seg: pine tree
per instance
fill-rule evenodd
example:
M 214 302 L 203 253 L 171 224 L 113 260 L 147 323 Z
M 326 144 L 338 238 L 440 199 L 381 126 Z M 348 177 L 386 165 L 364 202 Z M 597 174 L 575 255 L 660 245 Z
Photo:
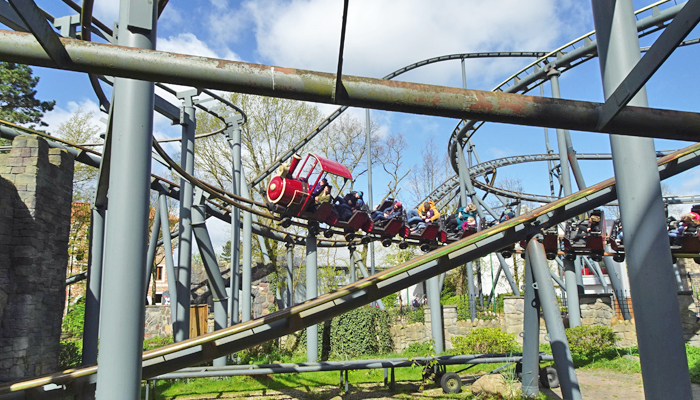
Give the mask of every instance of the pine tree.
M 45 112 L 52 110 L 56 101 L 42 101 L 36 98 L 36 92 L 35 88 L 39 81 L 39 77 L 32 76 L 32 69 L 27 65 L 5 62 L 0 62 L 0 119 L 23 125 L 27 124 L 32 128 L 37 124 L 40 126 L 47 126 L 41 120 Z

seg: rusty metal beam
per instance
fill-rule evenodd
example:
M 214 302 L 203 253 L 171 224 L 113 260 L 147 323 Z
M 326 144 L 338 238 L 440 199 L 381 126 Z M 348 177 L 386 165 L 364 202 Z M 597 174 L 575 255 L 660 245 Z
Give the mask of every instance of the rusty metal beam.
M 94 43 L 90 43 L 69 39 L 61 39 L 73 62 L 72 70 L 198 87 L 317 102 L 454 118 L 461 118 L 525 125 L 692 141 L 700 140 L 700 114 L 658 109 L 627 107 L 601 131 L 596 128 L 603 104 L 597 103 L 456 88 L 344 75 L 343 81 L 348 97 L 343 99 L 334 98 L 336 74 L 262 65 Z M 33 36 L 28 34 L 0 30 L 0 60 L 57 68 Z

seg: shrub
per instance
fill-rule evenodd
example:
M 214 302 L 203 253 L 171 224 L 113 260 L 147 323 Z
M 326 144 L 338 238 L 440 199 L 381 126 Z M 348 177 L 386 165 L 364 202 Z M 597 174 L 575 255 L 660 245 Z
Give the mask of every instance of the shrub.
M 700 383 L 700 348 L 691 346 L 686 343 L 686 349 L 687 359 L 689 367 L 691 382 L 696 383 Z
M 62 321 L 62 333 L 73 338 L 82 338 L 84 327 L 85 299 L 84 297 L 77 301 L 74 305 L 69 306 L 68 310 Z
M 342 357 L 354 357 L 385 353 L 392 352 L 393 344 L 389 329 L 389 316 L 387 312 L 376 308 L 368 307 L 362 307 L 343 314 L 333 319 L 331 323 L 330 335 L 331 339 L 331 355 Z
M 170 336 L 166 337 L 154 337 L 143 341 L 143 350 L 145 351 L 165 346 L 174 343 L 173 338 Z
M 432 343 L 428 342 L 424 343 L 419 343 L 411 343 L 401 354 L 412 356 L 425 356 L 434 352 Z
M 481 328 L 470 331 L 472 332 L 465 336 L 456 336 L 452 338 L 452 342 L 455 349 L 458 354 L 486 354 L 509 353 L 520 351 L 520 347 L 515 340 L 515 335 L 504 332 L 497 328 Z
M 61 340 L 59 350 L 59 368 L 63 370 L 71 368 L 76 368 L 80 366 L 82 362 L 82 347 L 83 343 L 82 340 Z
M 594 357 L 607 351 L 613 348 L 616 342 L 616 338 L 614 333 L 610 327 L 596 326 L 580 326 L 566 329 L 566 335 L 572 355 L 577 355 L 584 359 Z

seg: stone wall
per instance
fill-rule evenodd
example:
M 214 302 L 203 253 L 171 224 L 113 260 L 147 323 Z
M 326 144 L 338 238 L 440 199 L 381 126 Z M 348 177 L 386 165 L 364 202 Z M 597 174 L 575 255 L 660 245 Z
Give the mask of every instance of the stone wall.
M 26 378 L 57 371 L 59 344 L 65 297 L 65 284 L 70 224 L 72 193 L 73 160 L 71 155 L 64 150 L 50 149 L 43 139 L 30 136 L 22 136 L 14 139 L 11 152 L 0 157 L 0 380 L 13 380 Z
M 523 343 L 523 339 L 521 335 L 523 331 L 524 317 L 524 296 L 504 296 L 504 318 L 502 331 L 516 335 L 516 340 L 521 346 Z M 543 318 L 540 318 L 540 323 L 539 340 L 542 344 L 545 340 L 545 336 L 547 332 L 545 323 Z
M 579 300 L 581 316 L 581 323 L 585 326 L 611 326 L 611 323 L 615 315 L 612 304 L 613 298 L 612 294 L 579 294 Z
M 171 309 L 171 305 L 155 305 L 153 306 L 146 306 L 145 314 L 144 335 L 144 339 L 150 339 L 156 337 L 167 337 L 172 336 Z

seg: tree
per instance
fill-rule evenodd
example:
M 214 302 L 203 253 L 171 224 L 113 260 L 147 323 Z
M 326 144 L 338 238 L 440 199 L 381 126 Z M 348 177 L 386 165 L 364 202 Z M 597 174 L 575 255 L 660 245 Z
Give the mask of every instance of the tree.
M 99 139 L 100 128 L 92 123 L 94 112 L 86 112 L 82 109 L 78 109 L 66 122 L 61 123 L 55 133 L 59 137 L 76 144 L 93 143 L 97 142 Z M 91 202 L 93 197 L 93 192 L 99 172 L 97 168 L 92 167 L 79 162 L 75 162 L 73 184 L 73 201 L 87 202 Z
M 32 77 L 32 69 L 27 65 L 4 62 L 0 62 L 0 119 L 19 124 L 27 124 L 33 128 L 37 123 L 41 126 L 47 126 L 41 120 L 45 112 L 52 110 L 56 101 L 42 101 L 36 98 L 36 92 L 35 88 L 39 81 L 39 77 Z
M 445 180 L 454 173 L 450 169 L 446 153 L 440 156 L 440 149 L 436 144 L 437 142 L 432 135 L 430 139 L 425 141 L 425 145 L 421 150 L 422 160 L 421 164 L 413 166 L 409 175 L 409 190 L 411 206 L 418 205 L 418 203 L 427 197 L 445 181 Z

